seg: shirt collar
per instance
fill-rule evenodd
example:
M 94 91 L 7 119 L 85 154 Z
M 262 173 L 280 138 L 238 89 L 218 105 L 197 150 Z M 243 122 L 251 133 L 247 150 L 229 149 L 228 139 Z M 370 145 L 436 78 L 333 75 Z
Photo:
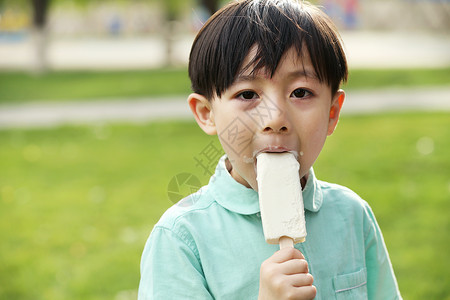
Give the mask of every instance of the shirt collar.
M 225 161 L 228 157 L 225 155 L 220 159 L 215 171 L 209 182 L 209 190 L 216 201 L 223 207 L 229 210 L 240 214 L 247 215 L 255 214 L 260 212 L 258 196 L 256 191 L 239 183 L 231 176 L 226 167 Z M 315 177 L 313 169 L 311 167 L 305 188 L 302 193 L 303 197 L 305 210 L 316 212 L 320 209 L 323 201 L 322 192 L 320 188 L 318 180 Z

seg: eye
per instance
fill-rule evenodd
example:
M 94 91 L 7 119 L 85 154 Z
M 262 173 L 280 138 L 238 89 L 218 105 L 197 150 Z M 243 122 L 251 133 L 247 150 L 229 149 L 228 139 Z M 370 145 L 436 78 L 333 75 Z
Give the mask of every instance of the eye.
M 302 88 L 298 88 L 292 92 L 291 97 L 298 98 L 305 98 L 313 94 L 311 92 L 307 90 Z
M 240 93 L 235 97 L 241 100 L 247 101 L 250 100 L 254 100 L 258 98 L 259 96 L 255 92 L 251 91 L 244 91 Z

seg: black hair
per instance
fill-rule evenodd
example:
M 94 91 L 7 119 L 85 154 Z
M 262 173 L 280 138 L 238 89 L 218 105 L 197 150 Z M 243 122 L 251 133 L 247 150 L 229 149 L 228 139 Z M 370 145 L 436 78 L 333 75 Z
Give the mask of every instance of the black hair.
M 284 54 L 293 46 L 302 58 L 302 47 L 306 46 L 319 81 L 328 83 L 333 94 L 338 90 L 341 83 L 347 81 L 348 71 L 347 64 L 340 37 L 334 25 L 327 15 L 309 3 L 292 0 L 243 0 L 232 2 L 213 15 L 202 28 L 195 39 L 191 50 L 189 62 L 189 76 L 191 80 L 193 91 L 203 95 L 210 101 L 215 96 L 220 97 L 223 92 L 231 86 L 239 74 L 252 66 L 254 72 L 263 69 L 273 76 Z M 257 46 L 257 52 L 253 60 L 247 66 L 242 65 L 252 46 Z

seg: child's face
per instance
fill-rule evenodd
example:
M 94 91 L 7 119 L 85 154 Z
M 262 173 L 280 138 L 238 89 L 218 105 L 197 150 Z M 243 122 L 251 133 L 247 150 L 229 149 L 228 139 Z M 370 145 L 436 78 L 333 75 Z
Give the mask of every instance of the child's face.
M 326 83 L 322 83 L 316 78 L 313 66 L 307 53 L 303 57 L 303 62 L 294 49 L 290 49 L 285 55 L 272 78 L 262 71 L 250 76 L 250 70 L 245 72 L 224 92 L 220 98 L 216 98 L 211 101 L 211 112 L 209 116 L 225 152 L 230 160 L 232 166 L 231 175 L 240 183 L 257 190 L 256 174 L 255 169 L 256 155 L 261 152 L 279 152 L 290 151 L 298 155 L 301 177 L 306 175 L 318 156 L 323 146 L 327 136 L 333 132 L 338 120 L 340 110 L 344 97 L 343 91 L 339 91 L 336 95 L 331 95 L 331 89 Z M 255 53 L 253 48 L 243 65 L 250 62 Z

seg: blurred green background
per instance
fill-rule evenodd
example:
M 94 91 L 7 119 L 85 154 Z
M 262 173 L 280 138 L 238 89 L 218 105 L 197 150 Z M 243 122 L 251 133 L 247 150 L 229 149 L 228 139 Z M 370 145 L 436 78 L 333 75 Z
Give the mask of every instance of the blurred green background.
M 61 125 L 49 128 L 0 128 L 0 295 L 0 299 L 136 299 L 139 280 L 139 263 L 144 244 L 153 226 L 165 210 L 173 204 L 168 195 L 168 184 L 176 174 L 191 173 L 206 185 L 209 176 L 197 165 L 195 158 L 210 144 L 220 147 L 216 138 L 204 134 L 193 121 L 170 120 L 140 124 L 95 122 L 83 125 Z M 406 110 L 373 114 L 344 114 L 335 133 L 328 140 L 315 166 L 316 175 L 321 179 L 345 185 L 357 192 L 373 207 L 383 233 L 404 299 L 450 299 L 450 260 L 446 257 L 450 250 L 450 154 L 450 120 L 447 110 L 411 111 Z M 185 64 L 168 61 L 153 68 L 66 68 L 51 64 L 9 64 L 15 57 L 1 55 L 12 49 L 19 55 L 23 44 L 30 42 L 33 23 L 31 2 L 0 0 L 0 111 L 4 107 L 45 101 L 59 103 L 70 101 L 82 102 L 110 99 L 146 98 L 150 101 L 161 96 L 185 98 L 191 90 Z M 52 40 L 71 38 L 83 42 L 85 38 L 128 40 L 135 36 L 155 35 L 170 22 L 191 24 L 183 34 L 193 35 L 199 26 L 190 18 L 195 6 L 195 20 L 200 19 L 200 1 L 79 1 L 55 0 L 50 2 L 46 25 Z M 432 89 L 450 88 L 450 65 L 445 62 L 438 66 L 426 63 L 415 67 L 351 67 L 347 91 L 360 91 Z M 334 11 L 339 28 L 346 30 L 391 30 L 382 19 L 369 19 L 370 9 L 384 10 L 385 5 L 399 7 L 404 4 L 419 10 L 421 4 L 439 8 L 439 2 L 375 1 L 370 3 L 360 2 L 355 23 L 344 18 L 345 11 Z M 141 19 L 144 25 L 130 25 L 120 13 L 135 4 L 152 7 Z M 397 26 L 421 26 L 421 30 L 441 30 L 448 28 L 445 20 L 427 23 L 427 16 L 420 15 L 413 23 L 402 23 Z M 75 21 L 80 15 L 89 17 L 87 24 L 101 24 L 87 29 Z M 69 20 L 70 26 L 54 26 L 60 18 Z M 330 9 L 337 1 L 321 1 Z M 50 47 L 49 53 L 54 55 L 57 49 Z M 115 23 L 115 13 L 122 22 Z M 163 20 L 165 25 L 153 25 Z
M 204 185 L 208 182 L 203 170 L 197 167 L 194 159 L 212 141 L 219 146 L 215 139 L 203 134 L 194 122 L 177 122 L 173 121 L 141 125 L 117 124 L 70 127 L 66 126 L 53 129 L 6 130 L 0 131 L 0 229 L 2 240 L 0 247 L 0 299 L 135 299 L 139 276 L 139 260 L 146 239 L 153 225 L 171 204 L 168 197 L 168 183 L 177 174 L 186 172 L 197 176 Z M 371 204 L 381 226 L 404 299 L 447 299 L 450 292 L 448 284 L 449 261 L 447 257 L 450 244 L 449 229 L 450 159 L 448 153 L 450 120 L 447 113 L 398 113 L 363 116 L 344 116 L 336 132 L 328 141 L 315 167 L 317 175 L 321 179 L 339 183 L 352 188 Z
M 183 97 L 191 93 L 189 77 L 186 68 L 165 68 L 161 69 L 130 71 L 53 71 L 38 76 L 21 71 L 0 71 L 0 103 L 38 102 L 43 101 L 62 102 L 71 100 L 88 101 L 99 99 L 135 98 L 168 96 Z M 345 89 L 350 91 L 359 90 L 401 89 L 433 88 L 437 86 L 450 86 L 450 66 L 441 68 L 389 69 L 350 69 L 349 82 L 345 85 Z

